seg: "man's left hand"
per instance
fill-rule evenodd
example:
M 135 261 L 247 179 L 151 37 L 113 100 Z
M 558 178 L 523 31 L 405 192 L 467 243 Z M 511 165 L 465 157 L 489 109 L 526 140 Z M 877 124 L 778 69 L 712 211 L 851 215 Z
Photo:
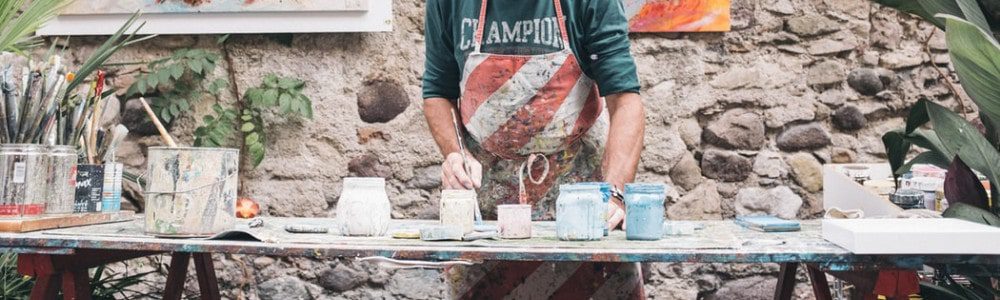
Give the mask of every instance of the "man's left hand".
M 615 197 L 612 197 L 609 202 L 609 205 L 607 214 L 608 218 L 607 223 L 607 228 L 610 230 L 614 230 L 620 224 L 623 230 L 626 228 L 625 219 L 625 214 L 624 205 L 622 202 L 622 200 Z

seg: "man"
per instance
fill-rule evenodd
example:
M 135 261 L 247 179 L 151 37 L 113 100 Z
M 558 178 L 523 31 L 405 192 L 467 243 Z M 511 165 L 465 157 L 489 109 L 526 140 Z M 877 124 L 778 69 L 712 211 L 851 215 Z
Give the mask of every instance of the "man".
M 535 220 L 553 220 L 559 184 L 589 181 L 608 181 L 618 190 L 634 179 L 643 141 L 644 115 L 634 61 L 630 54 L 626 20 L 619 0 L 428 0 L 426 20 L 426 67 L 423 79 L 424 110 L 430 130 L 445 159 L 442 165 L 442 180 L 444 189 L 479 189 L 479 199 L 487 216 L 493 216 L 496 204 L 515 204 L 522 200 L 532 205 Z M 471 268 L 453 268 L 446 271 L 453 298 L 486 299 L 509 297 L 515 299 L 564 298 L 643 298 L 641 274 L 635 264 L 511 262 L 490 262 Z M 625 215 L 621 199 L 614 198 L 609 207 L 608 228 L 620 226 Z

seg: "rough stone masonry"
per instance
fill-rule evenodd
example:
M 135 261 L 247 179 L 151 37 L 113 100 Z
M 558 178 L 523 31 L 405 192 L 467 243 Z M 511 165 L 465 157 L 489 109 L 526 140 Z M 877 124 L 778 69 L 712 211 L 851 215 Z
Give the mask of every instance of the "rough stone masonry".
M 813 218 L 821 215 L 821 163 L 876 162 L 885 159 L 879 136 L 901 125 L 907 109 L 919 99 L 932 99 L 954 107 L 956 102 L 935 67 L 950 73 L 943 33 L 929 25 L 864 0 L 733 0 L 731 33 L 633 34 L 633 53 L 637 62 L 648 112 L 646 141 L 638 181 L 670 183 L 674 188 L 667 203 L 670 219 L 723 219 L 742 214 L 767 213 L 788 217 Z M 295 76 L 307 81 L 306 94 L 314 100 L 314 121 L 276 123 L 269 132 L 268 156 L 259 168 L 242 170 L 242 194 L 260 202 L 268 216 L 327 217 L 333 213 L 340 191 L 340 178 L 350 176 L 387 176 L 394 218 L 436 218 L 440 156 L 428 133 L 421 110 L 420 82 L 423 66 L 423 1 L 394 1 L 393 33 L 295 34 L 287 44 L 272 36 L 250 35 L 231 36 L 226 45 L 230 60 L 215 71 L 220 77 L 232 70 L 240 95 L 270 73 Z M 443 296 L 444 284 L 435 270 L 387 270 L 356 262 L 216 255 L 225 296 L 249 299 L 318 299 L 367 298 L 435 299 Z M 769 299 L 774 285 L 777 265 L 647 264 L 646 290 L 652 299 Z M 121 52 L 114 61 L 141 61 L 163 56 L 178 48 L 196 47 L 220 52 L 215 36 L 165 36 Z M 157 137 L 133 134 L 118 154 L 129 169 L 138 173 L 145 167 L 144 148 L 159 143 Z M 193 130 L 213 102 L 206 98 L 170 129 L 184 144 L 191 144 Z M 100 43 L 100 39 L 74 39 L 69 55 L 78 63 Z M 134 102 L 122 102 L 120 119 L 139 120 Z M 114 77 L 114 85 L 120 88 L 131 84 L 130 74 Z M 811 297 L 805 285 L 800 285 L 800 297 Z

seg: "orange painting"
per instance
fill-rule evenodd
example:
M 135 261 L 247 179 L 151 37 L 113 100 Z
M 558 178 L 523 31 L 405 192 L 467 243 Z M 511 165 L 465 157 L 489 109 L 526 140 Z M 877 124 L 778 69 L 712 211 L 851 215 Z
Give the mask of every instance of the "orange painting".
M 730 0 L 622 0 L 629 22 L 631 32 L 717 32 L 730 30 Z

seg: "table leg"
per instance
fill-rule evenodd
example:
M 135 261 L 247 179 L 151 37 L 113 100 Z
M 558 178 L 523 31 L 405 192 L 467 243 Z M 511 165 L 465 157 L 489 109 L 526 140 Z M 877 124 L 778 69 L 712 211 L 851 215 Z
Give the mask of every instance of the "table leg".
M 806 265 L 807 271 L 813 289 L 814 295 L 817 300 L 832 300 L 832 296 L 831 294 L 829 285 L 826 277 L 826 273 L 822 271 L 816 267 L 812 265 Z
M 41 276 L 36 278 L 35 284 L 31 291 L 30 298 L 32 300 L 46 300 L 55 299 L 59 290 L 59 287 L 61 279 L 59 275 L 48 275 L 46 276 Z
M 790 300 L 792 297 L 796 283 L 796 274 L 798 263 L 792 262 L 787 263 L 782 263 L 781 266 L 774 298 L 776 300 Z
M 191 254 L 189 253 L 176 252 L 171 254 L 171 262 L 168 270 L 168 274 L 164 294 L 164 300 L 180 300 L 183 294 L 185 281 Z
M 201 293 L 201 299 L 207 299 L 212 300 L 221 299 L 220 292 L 218 286 L 217 278 L 215 273 L 214 264 L 212 260 L 211 253 L 195 253 L 194 256 L 195 265 Z
M 62 282 L 63 300 L 90 300 L 92 293 L 90 287 L 90 279 L 87 269 L 76 269 L 74 270 L 68 270 L 62 273 Z

